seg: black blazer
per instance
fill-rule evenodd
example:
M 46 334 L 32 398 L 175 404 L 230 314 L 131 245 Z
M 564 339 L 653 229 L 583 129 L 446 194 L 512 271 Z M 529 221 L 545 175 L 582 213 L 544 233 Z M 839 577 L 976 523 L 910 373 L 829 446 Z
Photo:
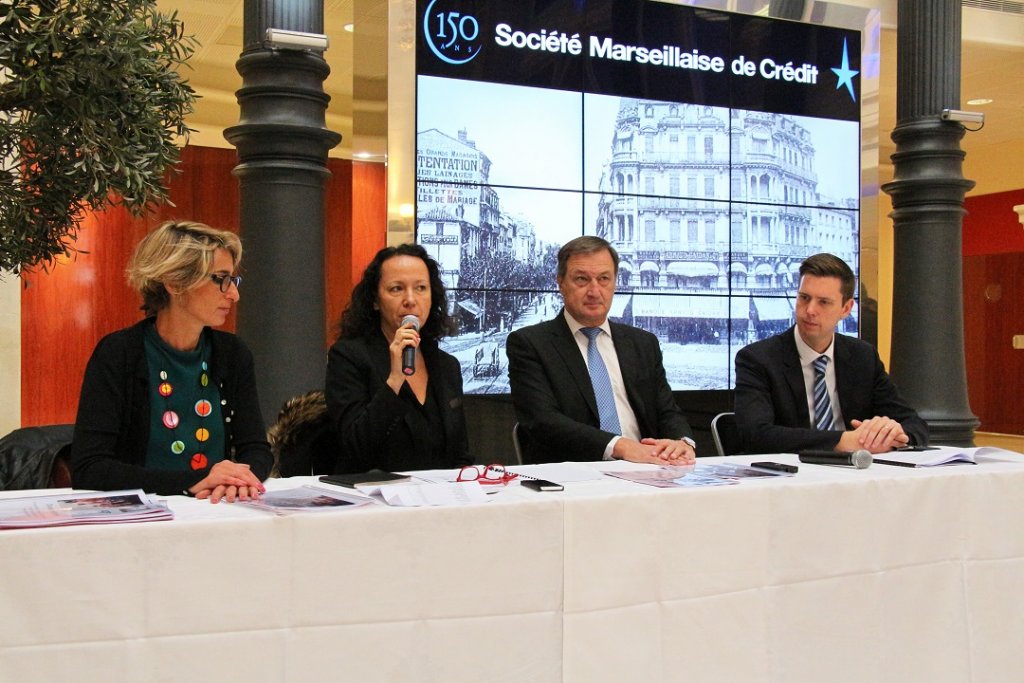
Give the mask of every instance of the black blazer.
M 338 450 L 335 473 L 364 472 L 375 468 L 391 471 L 453 468 L 473 463 L 468 454 L 468 440 L 464 415 L 461 368 L 457 359 L 439 349 L 436 343 L 423 339 L 421 348 L 430 376 L 428 387 L 441 412 L 446 440 L 446 457 L 440 460 L 432 457 L 414 431 L 409 420 L 410 411 L 417 410 L 406 399 L 396 395 L 386 383 L 390 370 L 389 344 L 381 332 L 368 337 L 339 339 L 329 351 L 325 387 L 328 415 L 337 438 Z M 405 385 L 402 392 L 412 391 Z
M 805 449 L 833 449 L 843 433 L 838 430 L 818 430 L 811 427 L 804 379 L 794 335 L 794 326 L 785 332 L 747 346 L 739 351 L 735 359 L 736 377 L 735 412 L 745 451 L 751 453 L 772 453 L 795 452 Z M 878 416 L 885 416 L 900 422 L 912 444 L 926 445 L 928 441 L 928 426 L 905 401 L 886 372 L 874 347 L 858 339 L 836 333 L 834 355 L 837 390 L 841 410 L 847 429 L 852 429 L 851 419 L 863 420 Z
M 513 402 L 520 426 L 521 444 L 526 462 L 547 462 L 601 460 L 608 442 L 616 435 L 601 430 L 596 400 L 585 361 L 562 313 L 554 319 L 518 330 L 508 336 L 506 349 L 509 363 L 509 377 Z M 659 342 L 653 334 L 633 327 L 611 322 L 611 332 L 629 402 L 636 417 L 642 437 L 678 439 L 692 434 L 688 422 L 676 403 L 666 379 Z

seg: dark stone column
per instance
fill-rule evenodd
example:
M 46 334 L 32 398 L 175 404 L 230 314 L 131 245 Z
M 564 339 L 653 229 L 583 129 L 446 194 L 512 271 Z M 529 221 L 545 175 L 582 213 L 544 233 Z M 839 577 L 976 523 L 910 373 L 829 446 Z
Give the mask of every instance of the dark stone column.
M 300 0 L 286 3 L 273 0 L 245 0 L 244 50 L 236 65 L 244 84 L 237 93 L 240 109 L 240 124 L 225 130 L 225 137 L 237 148 L 240 162 L 233 171 L 240 183 L 241 231 L 244 247 L 243 269 L 245 277 L 238 317 L 239 334 L 254 352 L 263 418 L 271 425 L 285 399 L 323 386 L 326 358 L 324 346 L 324 185 L 329 173 L 326 167 L 328 151 L 340 141 L 340 135 L 325 128 L 325 113 L 329 98 L 322 86 L 330 70 L 320 51 L 271 48 L 264 40 L 267 27 L 318 34 L 323 32 L 323 0 Z
M 959 148 L 964 129 L 960 123 L 939 119 L 943 108 L 959 109 L 961 37 L 961 5 L 959 0 L 917 0 L 898 3 L 897 61 L 899 65 L 897 88 L 897 124 L 891 136 L 897 147 L 893 156 L 894 180 L 881 188 L 892 196 L 894 232 L 894 281 L 891 374 L 905 396 L 928 423 L 934 443 L 970 446 L 978 421 L 969 408 L 964 351 L 961 236 L 964 194 L 975 184 L 962 176 L 963 151 Z

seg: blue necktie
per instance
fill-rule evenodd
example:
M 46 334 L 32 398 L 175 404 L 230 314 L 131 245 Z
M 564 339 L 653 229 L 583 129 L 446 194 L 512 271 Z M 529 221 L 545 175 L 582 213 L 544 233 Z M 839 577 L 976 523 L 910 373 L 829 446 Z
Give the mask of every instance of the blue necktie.
M 822 355 L 815 359 L 812 364 L 815 372 L 815 376 L 813 388 L 815 423 L 816 430 L 831 430 L 833 425 L 833 415 L 828 391 L 825 378 L 826 367 L 829 361 L 828 356 Z
M 598 348 L 597 338 L 602 329 L 595 327 L 583 327 L 582 331 L 589 339 L 587 355 L 588 366 L 600 418 L 600 426 L 602 430 L 617 434 L 622 433 L 616 410 L 614 395 L 608 372 Z

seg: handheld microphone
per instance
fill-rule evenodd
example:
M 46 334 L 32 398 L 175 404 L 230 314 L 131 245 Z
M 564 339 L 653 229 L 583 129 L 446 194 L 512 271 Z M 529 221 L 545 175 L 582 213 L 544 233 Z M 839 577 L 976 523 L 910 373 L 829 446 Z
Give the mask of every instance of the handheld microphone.
M 416 349 L 412 346 L 405 346 L 402 352 L 402 371 L 405 376 L 412 376 L 415 372 L 415 361 Z M 408 314 L 402 318 L 401 326 L 411 325 L 414 330 L 419 331 L 420 322 L 417 316 L 412 314 Z
M 846 451 L 814 450 L 799 451 L 799 460 L 803 463 L 852 466 L 858 469 L 865 469 L 873 463 L 873 455 L 867 450 L 861 449 L 852 452 Z

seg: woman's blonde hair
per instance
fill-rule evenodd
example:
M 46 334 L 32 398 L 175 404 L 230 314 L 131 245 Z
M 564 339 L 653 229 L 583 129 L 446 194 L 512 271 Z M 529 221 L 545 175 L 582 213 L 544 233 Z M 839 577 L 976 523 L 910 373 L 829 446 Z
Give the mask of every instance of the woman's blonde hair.
M 177 290 L 183 292 L 203 284 L 211 273 L 215 251 L 223 248 L 231 254 L 235 269 L 241 261 L 242 247 L 238 236 L 230 232 L 215 229 L 201 223 L 189 221 L 167 221 L 141 240 L 134 251 L 126 270 L 128 282 L 143 297 L 142 309 L 148 317 L 169 306 L 170 295 L 165 286 L 165 282 Z

